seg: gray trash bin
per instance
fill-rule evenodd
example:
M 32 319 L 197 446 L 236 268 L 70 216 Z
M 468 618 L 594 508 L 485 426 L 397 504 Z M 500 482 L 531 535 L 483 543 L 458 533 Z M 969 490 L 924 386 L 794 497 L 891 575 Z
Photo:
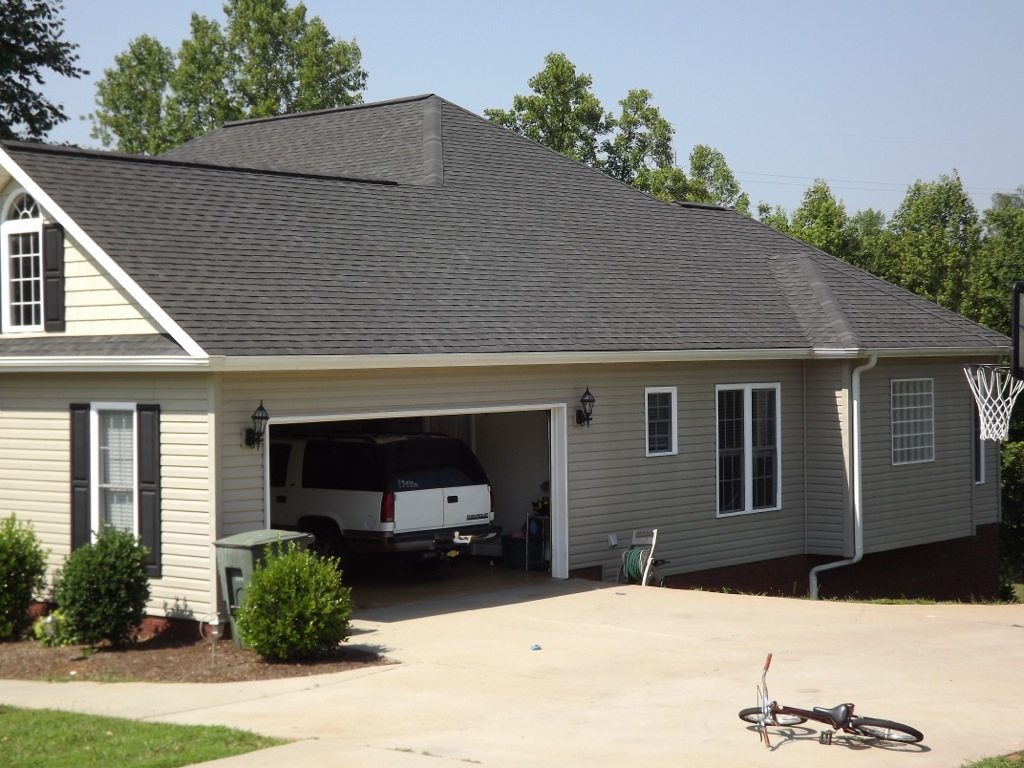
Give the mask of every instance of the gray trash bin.
M 313 542 L 315 537 L 308 533 L 287 530 L 266 529 L 246 532 L 214 541 L 217 554 L 218 577 L 221 587 L 221 597 L 227 609 L 232 637 L 236 646 L 245 648 L 236 627 L 236 613 L 244 598 L 244 594 L 256 565 L 265 558 L 265 554 L 272 545 L 278 542 L 285 546 L 293 542 L 305 549 Z

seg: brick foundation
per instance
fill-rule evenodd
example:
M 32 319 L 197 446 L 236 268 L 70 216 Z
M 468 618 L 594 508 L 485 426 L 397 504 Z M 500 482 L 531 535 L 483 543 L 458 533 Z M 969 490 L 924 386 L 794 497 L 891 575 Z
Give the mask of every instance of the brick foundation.
M 860 598 L 924 598 L 962 601 L 999 599 L 999 580 L 998 523 L 979 527 L 975 536 L 866 555 L 860 563 L 824 572 L 819 575 L 819 595 L 823 598 L 855 597 Z M 837 559 L 818 556 L 794 556 L 670 576 L 666 578 L 666 585 L 678 588 L 696 588 L 803 597 L 808 591 L 808 575 L 811 567 Z
M 575 579 L 581 579 L 595 581 L 601 581 L 603 577 L 603 569 L 601 565 L 593 566 L 570 570 L 569 577 Z

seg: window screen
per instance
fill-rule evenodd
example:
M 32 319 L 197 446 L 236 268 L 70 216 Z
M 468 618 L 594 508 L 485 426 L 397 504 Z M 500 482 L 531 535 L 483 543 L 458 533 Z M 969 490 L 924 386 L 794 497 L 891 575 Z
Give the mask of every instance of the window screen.
M 99 472 L 98 483 L 101 524 L 134 533 L 135 519 L 134 511 L 135 493 L 134 444 L 133 436 L 134 420 L 134 411 L 113 410 L 98 412 L 98 464 Z

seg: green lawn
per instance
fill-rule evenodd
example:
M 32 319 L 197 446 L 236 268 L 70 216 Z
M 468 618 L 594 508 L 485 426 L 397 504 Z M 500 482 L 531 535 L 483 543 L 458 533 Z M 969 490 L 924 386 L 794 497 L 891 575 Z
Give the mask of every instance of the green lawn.
M 78 768 L 82 766 L 118 766 L 122 768 L 173 768 L 249 752 L 285 743 L 281 740 L 221 727 L 205 727 L 147 723 L 49 710 L 32 710 L 0 706 L 0 761 L 7 768 Z
M 1019 753 L 1005 757 L 987 758 L 978 761 L 963 764 L 962 768 L 1020 768 L 1024 767 L 1024 755 Z

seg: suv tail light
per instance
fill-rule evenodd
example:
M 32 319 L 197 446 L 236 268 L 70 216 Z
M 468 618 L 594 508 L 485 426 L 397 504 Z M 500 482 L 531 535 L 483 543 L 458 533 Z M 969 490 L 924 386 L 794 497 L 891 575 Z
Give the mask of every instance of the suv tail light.
M 493 519 L 495 511 L 495 495 L 493 487 L 489 485 L 490 508 L 491 518 Z
M 382 495 L 380 511 L 380 523 L 394 523 L 395 501 L 394 493 L 389 492 Z

